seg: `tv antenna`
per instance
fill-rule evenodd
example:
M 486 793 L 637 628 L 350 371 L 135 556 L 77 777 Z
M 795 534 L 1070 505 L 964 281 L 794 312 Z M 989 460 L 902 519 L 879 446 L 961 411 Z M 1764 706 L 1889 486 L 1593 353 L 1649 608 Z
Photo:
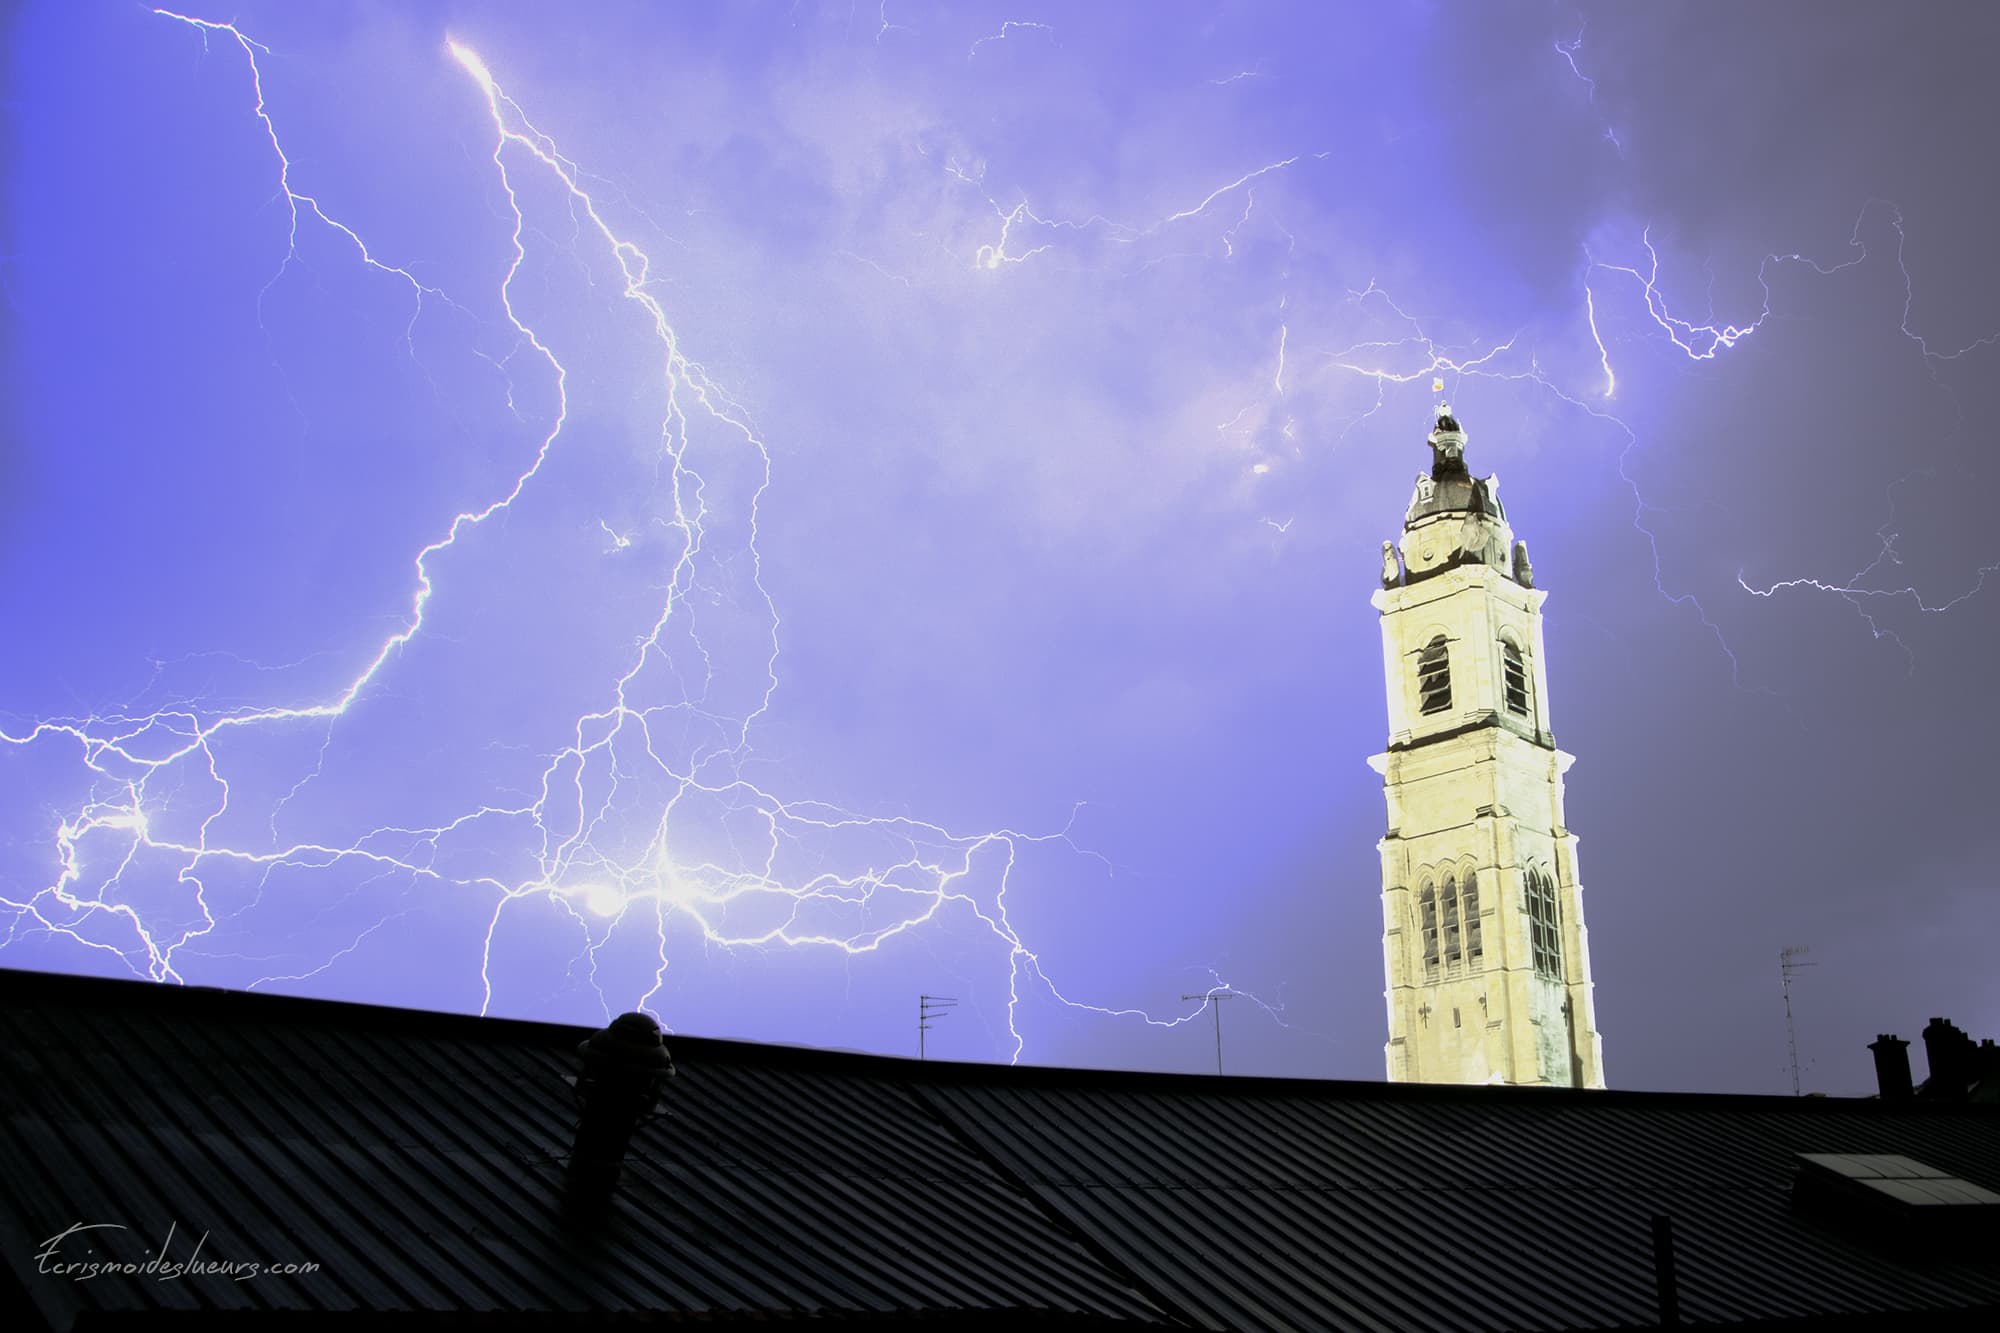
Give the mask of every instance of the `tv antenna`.
M 1800 1096 L 1800 1074 L 1794 1021 L 1789 1000 L 1789 985 L 1795 970 L 1816 965 L 1816 963 L 1795 961 L 1809 952 L 1809 946 L 1793 946 L 1781 950 L 1781 991 L 1784 1001 L 1791 1075 L 1793 1093 L 1795 1097 Z
M 955 997 L 938 996 L 923 994 L 920 997 L 918 1030 L 919 1034 L 919 1055 L 920 1061 L 926 1058 L 925 1035 L 933 1026 L 931 1019 L 945 1017 L 949 1010 L 957 1006 L 959 1000 Z
M 1219 1001 L 1236 997 L 1238 993 L 1224 989 L 1201 993 L 1185 994 L 1181 997 L 1183 1001 L 1200 999 L 1213 1005 L 1216 1051 L 1216 1071 L 1219 1076 L 1222 1072 L 1222 1042 L 1220 1026 L 1220 1018 L 1221 1010 Z

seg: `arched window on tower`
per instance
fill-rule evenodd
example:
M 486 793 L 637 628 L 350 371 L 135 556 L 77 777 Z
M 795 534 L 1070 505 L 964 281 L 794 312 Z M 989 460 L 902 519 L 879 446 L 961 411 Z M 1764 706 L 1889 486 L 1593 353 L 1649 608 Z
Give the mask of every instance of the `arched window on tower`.
M 1462 962 L 1461 935 L 1457 886 L 1454 875 L 1446 874 L 1441 889 L 1441 910 L 1443 922 L 1443 954 L 1448 968 L 1456 968 Z
M 1434 972 L 1438 965 L 1438 928 L 1436 895 L 1432 886 L 1427 880 L 1422 886 L 1419 898 L 1419 905 L 1424 953 L 1424 962 L 1427 972 Z
M 1461 887 L 1462 913 L 1464 924 L 1466 958 L 1470 964 L 1476 966 L 1481 962 L 1483 950 L 1477 878 L 1475 871 L 1467 871 Z
M 1530 868 L 1527 877 L 1527 906 L 1530 923 L 1532 957 L 1534 969 L 1538 975 L 1560 980 L 1562 976 L 1560 925 L 1554 884 L 1546 873 L 1537 868 Z
M 1443 636 L 1437 636 L 1423 649 L 1418 661 L 1418 684 L 1421 714 L 1428 715 L 1444 711 L 1451 706 L 1450 676 L 1446 641 Z
M 1507 710 L 1524 718 L 1530 714 L 1529 703 L 1528 679 L 1522 654 L 1518 647 L 1510 641 L 1502 640 L 1503 692 L 1504 702 Z

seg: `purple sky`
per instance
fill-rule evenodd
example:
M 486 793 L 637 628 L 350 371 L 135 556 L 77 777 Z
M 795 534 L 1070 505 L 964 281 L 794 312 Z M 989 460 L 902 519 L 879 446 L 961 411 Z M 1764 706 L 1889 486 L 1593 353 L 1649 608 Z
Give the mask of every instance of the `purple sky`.
M 1986 59 L 2000 35 L 1993 6 L 1764 6 L 888 5 L 590 6 L 563 23 L 544 5 L 246 4 L 172 18 L 131 3 L 29 5 L 11 19 L 4 253 L 7 419 L 0 471 L 0 963 L 582 1021 L 644 1001 L 680 1031 L 910 1053 L 920 992 L 959 997 L 930 1048 L 953 1059 L 1210 1069 L 1213 1029 L 1185 994 L 1224 985 L 1231 1071 L 1374 1079 L 1383 1071 L 1377 779 L 1364 762 L 1387 738 L 1372 587 L 1418 470 L 1439 374 L 1546 587 L 1550 710 L 1569 773 L 1609 1081 L 1623 1087 L 1788 1091 L 1779 949 L 1811 946 L 1792 991 L 1806 1088 L 1872 1091 L 1866 1041 L 1945 1013 L 1978 1036 L 2000 1034 L 1994 714 L 1978 694 L 1994 656 L 2000 555 L 1978 515 L 1993 482 L 1981 402 L 2000 359 Z

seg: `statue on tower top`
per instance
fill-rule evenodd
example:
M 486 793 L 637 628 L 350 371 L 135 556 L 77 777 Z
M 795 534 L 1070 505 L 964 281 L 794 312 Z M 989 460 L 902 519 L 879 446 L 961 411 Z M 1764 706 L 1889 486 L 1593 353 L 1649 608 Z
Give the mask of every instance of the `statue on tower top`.
M 1432 476 L 1435 480 L 1442 480 L 1448 475 L 1467 475 L 1467 470 L 1463 458 L 1466 434 L 1452 413 L 1449 403 L 1440 401 L 1436 410 L 1436 425 L 1427 440 L 1434 457 Z M 1442 391 L 1442 380 L 1434 380 L 1434 391 Z

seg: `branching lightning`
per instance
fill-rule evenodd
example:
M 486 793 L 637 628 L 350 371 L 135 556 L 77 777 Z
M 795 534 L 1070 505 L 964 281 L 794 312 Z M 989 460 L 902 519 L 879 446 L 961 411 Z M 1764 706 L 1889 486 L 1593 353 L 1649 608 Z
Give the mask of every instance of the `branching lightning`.
M 985 192 L 982 181 L 951 160 L 943 165 L 948 174 L 977 190 L 1002 223 L 996 240 L 978 247 L 973 258 L 974 267 L 994 271 L 1008 264 L 1018 264 L 1054 249 L 1055 241 L 1051 238 L 1018 254 L 1008 253 L 1014 227 L 1026 224 L 1056 232 L 1080 233 L 1097 230 L 1117 244 L 1129 246 L 1159 234 L 1174 224 L 1204 215 L 1217 201 L 1244 189 L 1246 199 L 1245 214 L 1223 239 L 1226 252 L 1233 241 L 1234 232 L 1247 220 L 1253 203 L 1248 188 L 1254 180 L 1308 161 L 1326 161 L 1331 155 L 1330 150 L 1291 156 L 1257 167 L 1214 189 L 1192 206 L 1176 211 L 1143 226 L 1115 222 L 1098 213 L 1079 220 L 1046 217 L 1034 211 L 1026 199 L 1007 209 Z
M 653 256 L 618 219 L 638 215 L 564 154 L 468 46 L 447 49 L 491 127 L 479 169 L 490 172 L 508 259 L 490 291 L 444 290 L 374 252 L 323 187 L 306 188 L 265 98 L 264 47 L 232 24 L 154 10 L 232 58 L 272 157 L 287 246 L 258 303 L 301 265 L 301 234 L 331 231 L 362 274 L 409 293 L 405 346 L 437 303 L 489 327 L 511 350 L 491 359 L 506 381 L 507 406 L 533 428 L 512 449 L 502 482 L 445 517 L 415 552 L 394 626 L 362 643 L 333 687 L 247 700 L 197 696 L 0 728 L 5 745 L 69 764 L 87 792 L 52 818 L 46 883 L 0 888 L 0 950 L 29 936 L 57 937 L 159 981 L 189 981 L 198 961 L 235 956 L 226 926 L 302 881 L 336 885 L 309 956 L 274 957 L 252 984 L 305 981 L 361 954 L 436 899 L 480 920 L 462 959 L 487 1011 L 506 984 L 505 932 L 536 913 L 553 914 L 603 1006 L 661 1006 L 679 937 L 716 951 L 798 950 L 852 959 L 954 924 L 971 930 L 1005 976 L 1009 1057 L 1025 1050 L 1020 1009 L 1036 990 L 1073 1009 L 1168 1028 L 1200 1018 L 1078 998 L 1052 978 L 1011 913 L 1021 856 L 1044 845 L 1077 854 L 1072 824 L 1050 833 L 958 829 L 908 815 L 863 815 L 753 779 L 752 733 L 780 690 L 780 614 L 763 581 L 757 529 L 773 455 L 745 410 L 686 348 L 663 299 Z M 570 391 L 585 362 L 527 296 L 542 277 L 530 255 L 551 197 L 581 264 L 614 273 L 615 305 L 636 318 L 648 359 L 659 490 L 645 517 L 593 507 L 573 520 L 611 570 L 646 569 L 660 592 L 583 712 L 560 714 L 564 734 L 438 817 L 335 835 L 300 814 L 360 705 L 394 692 L 402 664 L 437 636 L 432 616 L 454 593 L 455 561 L 532 501 L 574 441 Z M 1044 271 L 1070 248 L 1100 245 L 1120 278 L 1184 256 L 1182 240 L 1198 237 L 1195 258 L 1228 262 L 1265 227 L 1284 235 L 1287 262 L 1249 341 L 1254 364 L 1192 429 L 1216 432 L 1236 446 L 1267 422 L 1287 441 L 1322 375 L 1358 382 L 1365 407 L 1320 447 L 1337 447 L 1389 405 L 1394 387 L 1441 379 L 1522 382 L 1621 435 L 1618 463 L 1662 598 L 1693 610 L 1736 666 L 1717 618 L 1690 592 L 1669 590 L 1651 505 L 1629 464 L 1639 437 L 1617 414 L 1620 316 L 1698 369 L 1770 337 L 1774 275 L 1793 268 L 1827 278 L 1870 259 L 1862 224 L 1886 209 L 1904 292 L 1900 331 L 1932 372 L 2000 342 L 2000 331 L 1949 348 L 1917 332 L 1902 209 L 1871 199 L 1838 262 L 1773 252 L 1758 265 L 1759 308 L 1694 318 L 1671 294 L 1672 247 L 1641 226 L 1634 243 L 1581 254 L 1572 331 L 1560 351 L 1574 378 L 1547 368 L 1530 325 L 1493 337 L 1448 342 L 1435 316 L 1407 308 L 1372 280 L 1348 291 L 1345 308 L 1369 334 L 1317 339 L 1310 290 L 1294 291 L 1279 180 L 1332 158 L 1330 150 L 1266 157 L 1266 149 L 1176 194 L 1149 222 L 1068 216 L 987 182 L 984 169 L 945 158 L 946 194 L 971 200 L 950 257 L 964 281 L 983 286 Z M 1983 592 L 1994 563 L 1945 591 L 1886 585 L 1902 561 L 1893 503 L 1871 559 L 1844 577 L 1736 575 L 1743 597 L 1839 596 L 1875 634 L 1909 648 L 1879 617 L 1891 604 L 1943 615 Z M 245 769 L 239 747 L 251 739 L 304 738 L 299 760 L 277 777 Z M 966 49 L 965 63 L 996 64 L 994 42 L 1056 39 L 1048 25 L 1010 20 Z M 402 896 L 369 920 L 331 922 L 344 903 L 375 891 Z M 708 632 L 719 604 L 749 616 L 751 648 Z M 612 957 L 637 943 L 647 956 L 639 984 L 610 979 Z M 1554 49 L 1599 106 L 1578 34 Z M 839 252 L 908 288 L 911 280 L 851 251 Z M 900 30 L 880 5 L 874 42 Z M 1269 78 L 1260 65 L 1207 83 Z M 1295 520 L 1262 517 L 1276 536 Z
M 1209 79 L 1208 84 L 1215 86 L 1225 86 L 1242 81 L 1264 79 L 1273 77 L 1263 69 L 1264 61 L 1258 60 L 1252 68 L 1238 71 L 1223 77 Z
M 967 57 L 968 63 L 979 54 L 980 48 L 991 43 L 1006 42 L 1014 32 L 1038 32 L 1053 40 L 1054 29 L 1048 24 L 1032 21 L 1006 20 L 996 32 L 976 39 L 968 50 Z
M 1563 57 L 1573 76 L 1586 86 L 1588 103 L 1595 105 L 1597 100 L 1597 82 L 1584 72 L 1577 60 L 1577 53 L 1583 48 L 1586 31 L 1580 28 L 1575 37 L 1566 42 L 1558 39 L 1554 44 L 1555 51 Z M 1614 126 L 1606 124 L 1603 130 L 1603 138 L 1612 144 L 1622 158 L 1624 154 L 1624 145 Z
M 1892 483 L 1888 490 L 1892 504 L 1891 517 L 1875 532 L 1880 546 L 1875 556 L 1864 566 L 1840 582 L 1806 577 L 1779 580 L 1761 588 L 1749 584 L 1740 570 L 1736 578 L 1740 588 L 1755 597 L 1770 598 L 1789 590 L 1805 590 L 1838 596 L 1852 605 L 1876 639 L 1887 639 L 1903 650 L 1911 675 L 1917 666 L 1914 651 L 1895 631 L 1882 625 L 1871 608 L 1888 603 L 1909 604 L 1922 614 L 1944 614 L 1982 591 L 1989 576 L 2000 572 L 2000 562 L 1979 566 L 1973 573 L 1971 586 L 1941 601 L 1932 603 L 1915 587 L 1886 588 L 1869 586 L 1868 582 L 1883 565 L 1902 565 L 1896 548 L 1901 534 L 1891 529 L 1895 522 L 1893 506 L 1895 491 L 1917 474 L 1909 474 Z
M 891 22 L 887 14 L 888 0 L 881 0 L 878 9 L 878 17 L 879 25 L 874 38 L 875 45 L 880 46 L 883 37 L 892 31 L 913 32 L 911 28 L 906 25 Z
M 1916 346 L 1936 383 L 1939 366 L 2000 340 L 2000 331 L 1978 337 L 1951 351 L 1938 351 L 1910 325 L 1916 292 L 1905 256 L 1905 220 L 1899 205 L 1870 198 L 1858 213 L 1848 242 L 1849 258 L 1828 264 L 1799 253 L 1770 253 L 1760 262 L 1756 276 L 1762 295 L 1761 307 L 1746 323 L 1676 316 L 1661 285 L 1660 259 L 1648 227 L 1641 230 L 1640 243 L 1646 254 L 1646 266 L 1603 262 L 1587 253 L 1583 287 L 1585 320 L 1604 374 L 1603 398 L 1614 397 L 1618 382 L 1598 321 L 1597 292 L 1590 278 L 1598 273 L 1622 275 L 1638 287 L 1647 317 L 1689 361 L 1710 361 L 1732 350 L 1756 333 L 1774 312 L 1770 273 L 1777 266 L 1799 265 L 1824 278 L 1855 267 L 1870 257 L 1861 232 L 1871 212 L 1885 208 L 1896 236 L 1895 259 L 1905 297 L 1899 331 Z M 1914 587 L 1876 588 L 1863 583 L 1885 564 L 1900 564 L 1895 552 L 1896 535 L 1886 525 L 1876 533 L 1882 545 L 1874 558 L 1845 581 L 1806 577 L 1778 580 L 1758 589 L 1738 574 L 1739 587 L 1755 596 L 1768 597 L 1785 590 L 1807 590 L 1841 596 L 1852 605 L 1877 639 L 1888 638 L 1914 659 L 1901 637 L 1883 627 L 1867 608 L 1871 598 L 1907 602 L 1928 613 L 1948 610 L 1979 591 L 1994 566 L 1977 569 L 1970 589 L 1935 604 Z M 1648 506 L 1626 463 L 1636 438 L 1622 421 L 1616 422 L 1629 441 L 1620 458 L 1620 472 L 1635 496 L 1635 526 L 1647 537 L 1654 559 L 1656 587 L 1671 600 L 1691 603 L 1731 658 L 1733 673 L 1739 664 L 1714 622 L 1691 593 L 1675 597 L 1661 584 L 1658 539 L 1643 522 Z M 1553 43 L 1574 77 L 1586 85 L 1589 103 L 1597 104 L 1597 84 L 1577 63 L 1585 33 L 1580 29 L 1572 40 Z M 1624 155 L 1624 145 L 1614 126 L 1606 124 L 1603 135 Z
M 1372 381 L 1378 390 L 1371 408 L 1349 422 L 1334 444 L 1385 406 L 1385 387 L 1433 377 L 1529 380 L 1567 405 L 1609 425 L 1624 438 L 1617 467 L 1634 500 L 1633 528 L 1647 541 L 1656 589 L 1669 603 L 1690 607 L 1730 661 L 1733 679 L 1741 686 L 1740 663 L 1716 619 L 1694 593 L 1668 590 L 1659 538 L 1647 519 L 1654 510 L 1629 466 L 1639 438 L 1628 423 L 1599 404 L 1616 396 L 1618 377 L 1600 323 L 1599 275 L 1615 275 L 1636 288 L 1646 317 L 1690 362 L 1713 361 L 1743 344 L 1773 315 L 1772 270 L 1794 264 L 1825 278 L 1862 264 L 1871 256 L 1862 231 L 1872 211 L 1885 210 L 1896 237 L 1895 258 L 1904 296 L 1899 332 L 1915 346 L 1935 379 L 1938 367 L 2000 342 L 2000 332 L 1981 335 L 1949 350 L 1938 349 L 1911 325 L 1916 290 L 1904 254 L 1906 234 L 1902 209 L 1889 201 L 1870 199 L 1857 216 L 1848 243 L 1849 257 L 1826 263 L 1796 252 L 1768 254 L 1756 272 L 1763 298 L 1759 310 L 1744 322 L 1692 319 L 1676 313 L 1665 292 L 1659 255 L 1649 228 L 1641 228 L 1639 243 L 1646 256 L 1645 266 L 1608 262 L 1586 252 L 1581 284 L 1582 318 L 1603 377 L 1598 394 L 1566 388 L 1553 380 L 1530 351 L 1523 362 L 1522 330 L 1483 351 L 1442 345 L 1425 331 L 1424 325 L 1373 282 L 1348 296 L 1358 307 L 1376 299 L 1410 330 L 1405 337 L 1369 340 L 1320 353 L 1334 369 Z M 1757 587 L 1739 573 L 1738 584 L 1744 592 L 1764 599 L 1792 590 L 1841 596 L 1853 605 L 1876 638 L 1888 638 L 1908 653 L 1908 646 L 1867 610 L 1871 603 L 1906 603 L 1925 613 L 1945 613 L 1979 593 L 2000 565 L 1985 565 L 1972 572 L 1968 586 L 1940 599 L 1914 587 L 1877 587 L 1867 582 L 1886 566 L 1901 564 L 1896 548 L 1898 536 L 1887 523 L 1876 533 L 1880 546 L 1873 559 L 1846 579 L 1788 578 Z M 1553 46 L 1595 104 L 1598 86 L 1576 60 L 1584 39 L 1582 32 Z M 1623 153 L 1624 144 L 1613 126 L 1606 125 L 1605 137 Z
M 1646 316 L 1689 361 L 1710 361 L 1731 350 L 1759 331 L 1773 313 L 1772 270 L 1778 266 L 1799 265 L 1824 278 L 1861 265 L 1871 256 L 1862 232 L 1871 213 L 1885 209 L 1896 238 L 1895 261 L 1905 297 L 1897 331 L 1914 346 L 1936 381 L 1938 367 L 2000 340 L 2000 332 L 1981 336 L 1947 352 L 1936 349 L 1911 324 L 1916 292 L 1905 254 L 1905 221 L 1901 208 L 1888 200 L 1870 199 L 1856 217 L 1847 245 L 1852 254 L 1837 262 L 1823 262 L 1800 253 L 1771 253 L 1760 262 L 1756 277 L 1763 298 L 1756 314 L 1745 323 L 1685 318 L 1674 313 L 1661 286 L 1660 259 L 1648 228 L 1640 236 L 1647 258 L 1646 268 L 1603 262 L 1588 256 L 1584 288 L 1588 325 L 1605 374 L 1607 399 L 1615 391 L 1616 379 L 1596 317 L 1595 293 L 1589 276 L 1597 272 L 1621 275 L 1638 287 Z M 1867 608 L 1871 598 L 1907 602 L 1923 612 L 1946 612 L 1983 589 L 1987 575 L 2000 566 L 1981 566 L 1969 588 L 1938 603 L 1914 587 L 1878 588 L 1863 583 L 1886 564 L 1901 564 L 1895 552 L 1896 535 L 1886 525 L 1876 533 L 1881 545 L 1875 557 L 1844 581 L 1804 577 L 1776 580 L 1759 589 L 1738 574 L 1738 585 L 1747 593 L 1767 598 L 1785 590 L 1807 590 L 1840 596 L 1853 605 L 1876 639 L 1888 638 L 1909 654 L 1909 647 L 1897 634 L 1883 628 Z M 1642 515 L 1647 505 L 1621 459 L 1621 473 L 1630 485 Z M 1706 612 L 1689 596 L 1705 623 L 1722 638 Z M 1657 541 L 1640 525 L 1654 545 L 1656 581 L 1659 573 Z M 1907 477 L 1891 485 L 1892 493 Z
M 607 217 L 583 173 L 528 116 L 473 49 L 452 41 L 448 51 L 483 101 L 511 256 L 492 296 L 517 351 L 501 360 L 512 408 L 515 375 L 546 378 L 555 403 L 509 485 L 451 517 L 413 559 L 412 592 L 399 626 L 373 646 L 344 685 L 319 698 L 238 706 L 186 700 L 167 708 L 49 719 L 0 735 L 7 746 L 73 753 L 91 791 L 55 828 L 50 882 L 0 898 L 8 917 L 0 948 L 35 933 L 64 938 L 158 981 L 186 981 L 191 959 L 228 956 L 209 943 L 223 920 L 253 910 L 282 876 L 316 872 L 340 889 L 330 907 L 373 885 L 398 883 L 481 902 L 485 927 L 476 948 L 482 1013 L 495 1003 L 495 942 L 510 916 L 535 903 L 554 908 L 577 939 L 577 959 L 604 1006 L 658 1001 L 671 964 L 670 926 L 693 925 L 704 945 L 725 950 L 793 948 L 858 957 L 955 915 L 974 922 L 1005 958 L 1010 1059 L 1025 1048 L 1017 1014 L 1028 985 L 1077 1010 L 1169 1028 L 1194 1019 L 1200 1009 L 1161 1019 L 1137 1007 L 1090 1004 L 1060 988 L 1009 918 L 1018 854 L 1036 843 L 1075 849 L 1070 832 L 957 831 L 911 816 L 862 816 L 813 799 L 787 799 L 743 775 L 753 728 L 778 690 L 779 616 L 761 578 L 757 518 L 771 475 L 771 452 L 738 404 L 687 353 L 656 292 L 651 256 Z M 558 345 L 514 300 L 529 254 L 530 184 L 558 195 L 583 244 L 617 266 L 620 299 L 639 312 L 657 366 L 664 528 L 671 557 L 658 573 L 664 597 L 624 664 L 602 683 L 600 705 L 573 720 L 568 745 L 540 758 L 531 789 L 420 827 L 376 827 L 353 839 L 280 839 L 279 814 L 319 773 L 335 730 L 387 683 L 445 591 L 436 561 L 528 496 L 568 439 L 571 369 Z M 159 9 L 154 13 L 240 51 L 287 210 L 288 252 L 265 292 L 291 269 L 306 219 L 346 237 L 365 268 L 407 283 L 416 301 L 412 327 L 441 291 L 382 259 L 316 195 L 302 192 L 264 95 L 263 46 L 232 25 Z M 242 782 L 226 744 L 232 736 L 284 734 L 302 727 L 322 736 L 317 754 L 269 809 L 267 847 L 219 832 Z M 748 562 L 743 591 L 765 627 L 745 706 L 732 710 L 717 683 L 733 668 L 699 637 L 700 615 Z M 598 972 L 602 953 L 635 933 L 650 942 L 649 983 L 608 994 Z M 250 984 L 303 980 L 323 973 L 416 909 L 407 907 L 376 917 L 304 968 L 271 971 Z M 598 519 L 612 554 L 638 559 L 658 545 Z M 506 874 L 507 855 L 480 856 L 491 841 L 529 849 L 527 873 Z M 752 478 L 732 514 L 720 474 L 733 467 Z M 1008 228 L 1030 215 L 1024 205 L 1003 217 L 992 263 L 1007 261 Z M 250 885 L 219 902 L 217 880 Z
M 1745 343 L 1773 312 L 1772 270 L 1798 264 L 1825 278 L 1862 263 L 1870 256 L 1861 231 L 1871 208 L 1887 208 L 1897 236 L 1896 260 L 1906 290 L 1902 330 L 1930 364 L 1954 360 L 1995 341 L 1998 333 L 1950 350 L 1935 349 L 1910 326 L 1914 290 L 1903 254 L 1904 223 L 1900 208 L 1872 200 L 1855 221 L 1848 257 L 1828 264 L 1797 253 L 1769 254 L 1758 268 L 1762 305 L 1748 320 L 1695 319 L 1679 314 L 1667 296 L 1661 258 L 1649 227 L 1637 239 L 1644 263 L 1620 263 L 1586 252 L 1580 285 L 1581 319 L 1603 381 L 1597 392 L 1563 384 L 1542 366 L 1522 328 L 1482 347 L 1446 347 L 1375 282 L 1348 295 L 1358 308 L 1377 302 L 1408 330 L 1402 336 L 1371 339 L 1319 353 L 1331 368 L 1370 380 L 1377 389 L 1371 408 L 1348 421 L 1332 444 L 1338 445 L 1386 404 L 1386 388 L 1436 377 L 1529 381 L 1568 406 L 1610 426 L 1622 439 L 1617 468 L 1633 499 L 1633 528 L 1647 543 L 1656 590 L 1668 603 L 1691 609 L 1731 664 L 1732 679 L 1742 686 L 1741 664 L 1718 619 L 1695 592 L 1670 588 L 1655 513 L 1632 467 L 1639 436 L 1607 403 L 1617 395 L 1618 375 L 1600 318 L 1611 278 L 1634 290 L 1647 319 L 1691 362 L 1713 361 Z M 950 163 L 947 168 L 955 177 L 979 189 L 1001 224 L 997 238 L 977 248 L 974 266 L 994 271 L 1054 252 L 1063 234 L 1098 229 L 1112 241 L 1128 247 L 1205 213 L 1223 199 L 1241 192 L 1244 211 L 1219 235 L 1223 258 L 1234 258 L 1239 236 L 1256 210 L 1255 182 L 1264 176 L 1329 156 L 1328 152 L 1291 155 L 1252 169 L 1212 189 L 1197 201 L 1145 225 L 1113 222 L 1098 214 L 1079 221 L 1043 215 L 1023 199 L 1009 209 L 985 194 L 982 182 Z M 1288 388 L 1288 369 L 1296 347 L 1286 313 L 1290 297 L 1280 294 L 1269 393 L 1282 401 Z M 1886 562 L 1880 557 L 1845 581 L 1802 578 L 1744 590 L 1770 595 L 1787 590 L 1850 592 Z M 1597 85 L 1578 63 L 1582 32 L 1554 47 L 1595 104 Z M 1215 427 L 1225 439 L 1247 438 L 1257 425 L 1255 406 L 1244 406 Z M 1868 589 L 1868 595 L 1902 599 L 1929 610 L 1934 606 L 1917 589 Z M 1983 586 L 1983 572 L 1970 591 L 1934 605 L 1947 610 Z M 1252 462 L 1252 475 L 1269 475 L 1269 461 Z M 1876 637 L 1896 637 L 1864 616 Z M 1624 151 L 1614 127 L 1606 126 L 1606 138 Z M 1034 244 L 1021 244 L 1023 234 L 1034 234 Z M 1288 255 L 1295 243 L 1287 231 Z M 1291 438 L 1289 417 L 1282 433 Z

